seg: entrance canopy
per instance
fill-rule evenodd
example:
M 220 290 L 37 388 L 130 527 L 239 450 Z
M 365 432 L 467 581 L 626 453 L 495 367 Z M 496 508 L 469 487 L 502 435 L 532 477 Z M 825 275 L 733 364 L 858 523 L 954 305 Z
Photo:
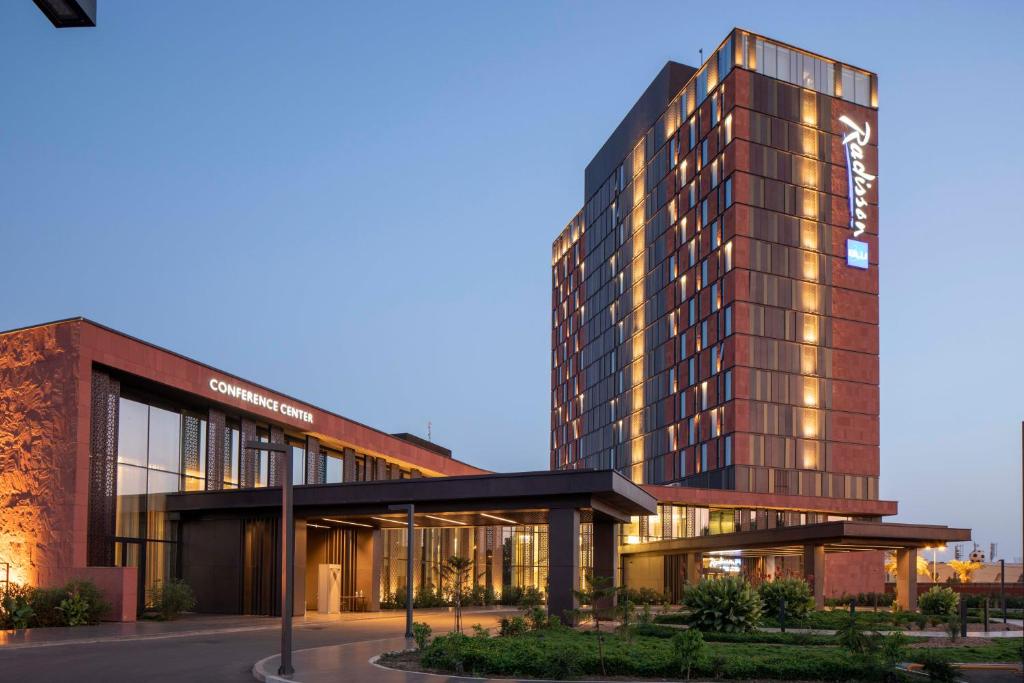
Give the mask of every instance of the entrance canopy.
M 817 524 L 677 539 L 622 546 L 622 554 L 663 554 L 694 552 L 730 552 L 742 556 L 783 555 L 801 555 L 807 545 L 823 546 L 826 552 L 839 552 L 877 550 L 898 550 L 971 540 L 971 530 L 932 525 L 921 525 L 857 521 L 833 521 Z
M 657 499 L 621 475 L 611 470 L 595 471 L 588 470 L 476 475 L 296 486 L 294 492 L 295 517 L 310 519 L 328 517 L 380 528 L 392 527 L 404 520 L 404 514 L 391 511 L 390 505 L 411 503 L 415 506 L 417 526 L 476 526 L 546 524 L 551 510 L 578 510 L 583 523 L 596 520 L 629 523 L 631 515 L 649 515 L 657 512 Z M 229 511 L 271 512 L 280 508 L 280 488 L 251 489 L 179 493 L 168 496 L 167 509 L 184 514 Z

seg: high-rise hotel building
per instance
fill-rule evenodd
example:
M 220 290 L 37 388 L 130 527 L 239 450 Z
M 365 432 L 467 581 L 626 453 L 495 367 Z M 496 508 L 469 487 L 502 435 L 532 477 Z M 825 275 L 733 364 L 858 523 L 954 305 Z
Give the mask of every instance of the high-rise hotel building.
M 584 204 L 554 242 L 552 260 L 552 469 L 615 468 L 637 483 L 856 500 L 877 500 L 879 468 L 878 193 L 877 75 L 736 28 L 698 69 L 669 61 L 585 169 Z

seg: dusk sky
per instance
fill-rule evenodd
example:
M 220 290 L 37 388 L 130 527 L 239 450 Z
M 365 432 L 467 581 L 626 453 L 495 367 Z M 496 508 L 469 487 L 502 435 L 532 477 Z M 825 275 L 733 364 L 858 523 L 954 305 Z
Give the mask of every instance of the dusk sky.
M 30 0 L 6 0 L 0 14 L 0 330 L 81 315 L 387 431 L 428 432 L 463 460 L 499 471 L 547 469 L 549 460 L 550 243 L 583 202 L 583 169 L 667 59 L 694 65 L 737 25 L 880 73 L 882 498 L 900 500 L 899 520 L 971 527 L 984 550 L 994 541 L 1008 560 L 1021 555 L 1021 420 L 1024 413 L 1022 162 L 1023 3 L 795 2 L 386 3 L 99 0 L 98 29 L 55 30 Z

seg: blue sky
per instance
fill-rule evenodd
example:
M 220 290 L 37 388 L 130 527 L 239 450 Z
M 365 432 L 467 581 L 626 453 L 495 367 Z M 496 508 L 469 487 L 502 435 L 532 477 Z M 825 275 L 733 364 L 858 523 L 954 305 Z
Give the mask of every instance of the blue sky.
M 698 48 L 712 49 L 733 26 L 742 26 L 880 73 L 882 496 L 901 500 L 901 520 L 970 526 L 983 545 L 996 540 L 1006 558 L 1021 555 L 1022 281 L 1020 86 L 1024 63 L 1015 35 L 1024 18 L 1021 3 L 991 3 L 982 11 L 965 3 L 718 3 L 582 3 L 305 3 L 100 0 L 98 29 L 54 31 L 30 0 L 10 0 L 0 10 L 0 329 L 80 314 L 383 429 L 432 435 L 462 458 L 496 470 L 546 469 L 548 460 L 550 242 L 582 203 L 583 168 L 666 59 L 696 63 Z

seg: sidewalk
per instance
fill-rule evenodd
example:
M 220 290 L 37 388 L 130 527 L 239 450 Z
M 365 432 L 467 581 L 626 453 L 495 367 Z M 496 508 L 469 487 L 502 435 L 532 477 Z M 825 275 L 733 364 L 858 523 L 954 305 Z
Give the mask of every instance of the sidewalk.
M 142 620 L 135 622 L 107 622 L 90 626 L 40 628 L 17 630 L 0 630 L 0 650 L 6 651 L 19 649 L 140 640 L 153 640 L 280 629 L 280 619 L 276 617 L 229 615 L 207 615 L 189 614 L 173 621 Z M 293 620 L 294 629 L 319 628 L 327 624 L 333 624 L 390 619 L 404 616 L 404 612 L 384 611 L 323 615 L 313 612 Z M 417 616 L 441 615 L 449 613 L 447 608 L 417 610 Z M 477 609 L 471 614 L 487 614 L 486 609 Z

